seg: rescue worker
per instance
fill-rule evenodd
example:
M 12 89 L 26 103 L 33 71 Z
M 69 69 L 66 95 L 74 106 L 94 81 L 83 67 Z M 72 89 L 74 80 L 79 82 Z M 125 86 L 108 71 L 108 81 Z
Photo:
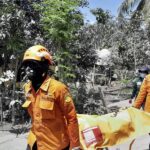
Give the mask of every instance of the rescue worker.
M 133 104 L 133 107 L 140 109 L 144 102 L 144 111 L 149 112 L 150 112 L 150 95 L 149 97 L 150 93 L 150 74 L 147 73 L 149 72 L 145 72 L 145 74 L 142 69 L 142 73 L 140 70 L 142 78 L 144 79 L 142 83 L 138 94 Z
M 142 68 L 144 69 L 139 70 L 139 73 L 141 73 L 141 78 L 143 78 L 142 83 L 140 86 L 139 90 L 137 94 L 137 96 L 132 106 L 138 109 L 140 109 L 142 107 L 144 111 L 149 112 L 150 114 L 150 95 L 149 97 L 150 91 L 150 79 L 149 68 L 145 67 Z M 132 143 L 133 144 L 135 140 L 133 140 L 131 144 L 132 147 Z M 150 148 L 150 143 L 149 145 L 149 150 Z M 149 134 L 150 136 L 150 133 Z
M 145 76 L 149 74 L 149 68 L 146 66 L 141 67 L 138 71 L 138 76 L 134 79 L 132 83 L 133 83 L 133 88 L 131 96 L 131 98 L 129 99 L 129 103 L 132 103 L 132 101 L 134 98 L 135 100 L 138 94 L 142 83 L 145 77 Z
M 49 67 L 52 63 L 52 57 L 49 52 L 46 48 L 40 45 L 35 45 L 26 50 L 23 59 L 21 67 L 21 71 L 17 71 L 22 74 L 27 75 L 29 81 L 24 86 L 25 95 L 26 99 L 25 103 L 23 105 L 24 108 L 27 108 L 32 120 L 32 127 L 28 139 L 28 145 L 27 150 L 80 150 L 80 148 L 78 122 L 74 104 L 72 98 L 66 85 L 52 78 L 48 75 L 48 71 Z M 21 73 L 24 69 L 25 73 Z

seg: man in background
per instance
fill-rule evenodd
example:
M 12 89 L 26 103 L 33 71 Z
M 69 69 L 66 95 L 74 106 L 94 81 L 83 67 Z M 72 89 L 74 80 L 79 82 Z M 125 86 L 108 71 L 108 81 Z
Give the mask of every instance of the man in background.
M 131 98 L 129 99 L 129 103 L 132 103 L 132 100 L 136 99 L 136 98 L 138 94 L 143 81 L 147 74 L 148 76 L 149 72 L 149 68 L 146 66 L 141 67 L 138 71 L 138 75 L 132 82 L 133 87 L 132 92 Z

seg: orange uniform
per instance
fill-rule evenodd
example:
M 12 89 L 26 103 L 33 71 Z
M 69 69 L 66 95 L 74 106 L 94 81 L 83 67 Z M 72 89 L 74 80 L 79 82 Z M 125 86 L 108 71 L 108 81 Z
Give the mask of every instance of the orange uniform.
M 26 100 L 22 107 L 24 107 L 28 108 L 28 111 L 32 119 L 32 126 L 31 130 L 34 135 L 35 135 L 38 148 L 38 150 L 61 150 L 68 146 L 70 144 L 70 148 L 76 147 L 80 145 L 79 140 L 79 134 L 78 123 L 75 108 L 71 97 L 67 87 L 64 84 L 49 77 L 48 76 L 35 94 L 35 92 L 32 86 L 31 82 L 26 83 L 24 87 L 25 91 Z
M 149 112 L 150 112 L 150 75 L 147 75 L 144 80 L 142 84 L 138 95 L 133 105 L 135 108 L 140 108 L 143 103 L 145 102 L 144 111 Z

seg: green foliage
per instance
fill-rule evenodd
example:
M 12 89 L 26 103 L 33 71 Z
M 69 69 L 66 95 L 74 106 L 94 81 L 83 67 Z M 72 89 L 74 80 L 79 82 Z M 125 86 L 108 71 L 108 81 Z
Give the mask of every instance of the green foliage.
M 106 24 L 108 20 L 109 18 L 110 20 L 110 15 L 108 11 L 105 12 L 102 8 L 97 8 L 92 10 L 91 9 L 92 14 L 96 17 L 97 23 Z
M 54 55 L 55 60 L 58 64 L 59 71 L 58 75 L 61 80 L 65 81 L 69 79 L 67 78 L 75 78 L 72 65 L 70 65 L 72 61 L 72 60 L 76 59 L 72 56 L 72 51 L 70 47 L 69 46 L 69 42 L 71 42 L 74 38 L 75 40 L 75 34 L 83 24 L 83 16 L 79 10 L 79 6 L 82 6 L 87 5 L 86 0 L 58 0 L 43 0 L 41 3 L 37 4 L 37 3 L 34 5 L 36 9 L 40 12 L 41 16 L 41 21 L 40 23 L 42 27 L 43 27 L 45 32 L 44 33 L 46 37 L 51 39 L 55 46 L 56 51 L 54 52 L 55 57 Z
M 78 8 L 80 5 L 82 1 L 83 0 L 71 0 L 73 1 L 67 0 L 62 0 L 64 1 L 58 0 L 45 0 L 40 4 L 35 6 L 41 13 L 41 23 L 43 26 L 45 30 L 48 37 L 49 37 L 58 43 L 65 42 L 66 42 L 72 38 L 73 37 L 73 33 L 83 25 L 83 17 Z
M 57 62 L 57 66 L 59 70 L 56 75 L 57 76 L 62 80 L 65 82 L 70 81 L 70 79 L 74 79 L 75 77 L 73 70 L 73 66 L 71 64 L 71 60 L 73 59 L 73 55 L 67 50 L 62 51 L 61 49 L 59 52 L 58 50 L 54 57 L 54 61 Z

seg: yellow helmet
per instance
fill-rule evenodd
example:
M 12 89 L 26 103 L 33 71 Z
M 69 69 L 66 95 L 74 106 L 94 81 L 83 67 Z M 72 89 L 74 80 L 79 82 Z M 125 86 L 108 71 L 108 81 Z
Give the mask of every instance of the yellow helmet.
M 35 60 L 40 61 L 47 60 L 50 66 L 52 63 L 52 57 L 48 50 L 43 46 L 39 45 L 34 45 L 36 46 L 33 46 L 26 50 L 26 51 L 23 58 L 23 62 L 27 60 Z

